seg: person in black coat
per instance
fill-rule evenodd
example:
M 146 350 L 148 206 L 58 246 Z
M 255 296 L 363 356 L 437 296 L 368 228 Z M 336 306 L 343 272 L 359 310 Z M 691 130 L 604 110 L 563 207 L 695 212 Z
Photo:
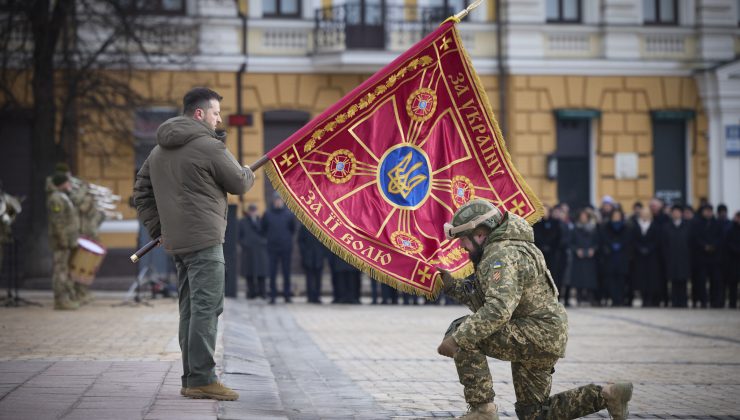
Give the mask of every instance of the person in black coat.
M 738 285 L 740 281 L 740 210 L 734 216 L 732 223 L 727 232 L 725 244 L 726 248 L 725 283 L 729 290 L 729 302 L 730 308 L 738 308 L 737 294 L 738 292 Z
M 671 302 L 673 307 L 680 307 L 684 308 L 688 306 L 687 295 L 687 285 L 688 279 L 691 274 L 691 254 L 690 250 L 691 228 L 690 222 L 683 219 L 683 208 L 679 205 L 674 205 L 671 210 L 671 222 L 663 226 L 661 251 L 668 280 L 671 287 Z
M 394 305 L 398 303 L 398 291 L 394 288 L 386 284 L 381 284 L 381 295 L 382 297 L 381 304 L 392 304 Z
M 564 229 L 561 225 L 561 221 L 553 216 L 555 209 L 546 208 L 544 218 L 534 225 L 533 229 L 535 244 L 544 256 L 547 267 L 552 275 L 558 290 L 562 290 L 561 263 L 561 258 L 562 254 L 561 249 L 564 245 Z
M 261 218 L 257 212 L 257 206 L 254 204 L 250 204 L 242 219 L 238 223 L 238 233 L 242 256 L 241 261 L 242 265 L 241 267 L 242 275 L 246 278 L 247 286 L 247 291 L 246 295 L 247 299 L 252 299 L 257 297 L 266 298 L 265 279 L 268 273 L 268 268 L 267 239 L 262 235 L 261 224 Z
M 605 287 L 609 294 L 613 306 L 622 306 L 624 302 L 625 290 L 629 272 L 629 259 L 631 254 L 630 247 L 630 235 L 629 228 L 626 224 L 622 210 L 617 208 L 612 212 L 610 220 L 603 227 L 601 239 L 602 272 L 604 277 Z
M 337 255 L 332 254 L 329 260 L 332 273 L 333 297 L 332 303 L 347 304 L 360 304 L 360 298 L 361 272 L 353 266 L 345 261 Z
M 713 216 L 713 208 L 709 205 L 705 205 L 700 208 L 699 216 L 694 223 L 692 231 L 692 251 L 695 270 L 692 285 L 692 296 L 695 306 L 702 306 L 707 307 L 709 302 L 713 308 L 723 308 L 725 303 L 724 285 L 722 280 L 720 260 L 722 233 L 719 224 Z M 707 299 L 707 293 L 706 284 L 708 280 L 710 285 L 710 299 Z
M 660 247 L 661 230 L 659 225 L 653 221 L 653 213 L 648 209 L 642 209 L 634 225 L 631 229 L 631 240 L 633 256 L 631 262 L 631 273 L 632 291 L 641 291 L 643 307 L 651 307 L 660 306 L 663 294 L 663 283 L 660 268 Z M 631 302 L 630 295 L 627 302 Z
M 327 250 L 321 242 L 302 224 L 298 234 L 298 244 L 301 256 L 301 261 L 306 277 L 306 286 L 307 302 L 314 303 L 320 304 L 321 288 L 321 279 L 324 262 Z
M 654 198 L 649 202 L 649 207 L 652 214 L 652 223 L 656 225 L 658 232 L 662 232 L 664 227 L 671 222 L 671 218 L 666 210 L 666 205 L 664 201 L 658 198 Z M 667 304 L 668 300 L 668 285 L 667 270 L 663 263 L 662 259 L 658 258 L 659 263 L 658 265 L 659 269 L 660 291 L 660 300 Z
M 599 246 L 599 235 L 595 215 L 587 209 L 584 209 L 579 212 L 577 221 L 570 239 L 570 245 L 573 255 L 570 280 L 571 286 L 576 289 L 578 303 L 587 302 L 593 305 L 595 304 L 595 293 L 598 287 L 598 277 L 597 254 Z
M 265 213 L 262 220 L 262 229 L 267 239 L 267 245 L 270 264 L 270 303 L 274 305 L 277 294 L 277 284 L 276 286 L 278 266 L 280 264 L 283 275 L 283 294 L 286 303 L 291 303 L 291 262 L 293 242 L 293 236 L 296 230 L 296 222 L 294 217 L 290 211 L 286 208 L 282 199 L 276 192 L 273 198 L 272 208 Z

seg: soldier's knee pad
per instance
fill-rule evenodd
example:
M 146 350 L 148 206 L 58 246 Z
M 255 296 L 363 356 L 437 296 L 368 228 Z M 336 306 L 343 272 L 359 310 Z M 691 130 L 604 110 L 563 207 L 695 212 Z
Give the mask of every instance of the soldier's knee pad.
M 460 325 L 467 319 L 468 315 L 459 318 L 452 321 L 445 334 L 445 337 L 448 337 L 455 332 Z

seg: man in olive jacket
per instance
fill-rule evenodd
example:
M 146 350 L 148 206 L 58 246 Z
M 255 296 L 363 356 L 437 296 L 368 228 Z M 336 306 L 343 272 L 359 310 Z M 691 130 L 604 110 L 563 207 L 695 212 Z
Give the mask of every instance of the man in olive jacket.
M 139 218 L 153 238 L 162 237 L 161 244 L 174 259 L 177 268 L 180 312 L 179 339 L 182 354 L 183 370 L 181 395 L 193 398 L 209 398 L 221 400 L 235 400 L 239 395 L 216 380 L 214 354 L 218 317 L 222 313 L 224 294 L 224 258 L 222 246 L 226 227 L 227 193 L 243 194 L 253 185 L 254 175 L 248 167 L 242 167 L 230 153 L 215 131 L 217 124 L 221 122 L 219 101 L 223 98 L 208 88 L 193 88 L 183 99 L 184 115 L 170 119 L 162 124 L 157 131 L 157 144 L 138 173 L 134 189 L 134 200 Z

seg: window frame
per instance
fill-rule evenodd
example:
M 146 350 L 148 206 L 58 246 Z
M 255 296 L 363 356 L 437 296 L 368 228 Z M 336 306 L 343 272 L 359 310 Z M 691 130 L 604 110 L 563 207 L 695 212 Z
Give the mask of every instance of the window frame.
M 678 0 L 672 0 L 673 4 L 674 13 L 674 17 L 672 21 L 662 20 L 660 12 L 661 4 L 661 0 L 643 0 L 643 11 L 644 9 L 644 2 L 649 1 L 653 3 L 656 19 L 657 20 L 652 21 L 648 21 L 643 15 L 643 24 L 650 26 L 679 26 L 679 7 Z
M 266 13 L 263 9 L 262 16 L 264 18 L 291 19 L 298 19 L 302 17 L 303 0 L 297 0 L 297 11 L 294 13 L 281 13 L 281 4 L 283 0 L 274 0 L 276 4 L 276 13 Z
M 577 17 L 574 19 L 566 19 L 563 12 L 564 8 L 564 2 L 569 0 L 552 0 L 557 1 L 558 9 L 558 17 L 554 19 L 547 17 L 547 12 L 545 13 L 546 23 L 563 24 L 578 24 L 582 23 L 583 17 L 583 5 L 581 0 L 575 0 L 577 8 Z M 545 5 L 547 9 L 547 4 L 545 4 Z
M 132 15 L 170 16 L 183 16 L 187 14 L 187 0 L 181 0 L 181 8 L 177 10 L 166 9 L 162 7 L 162 0 L 147 0 L 147 4 L 155 3 L 159 6 L 154 10 L 144 9 L 137 7 L 137 0 L 130 0 L 129 5 L 124 5 L 117 1 L 123 12 Z

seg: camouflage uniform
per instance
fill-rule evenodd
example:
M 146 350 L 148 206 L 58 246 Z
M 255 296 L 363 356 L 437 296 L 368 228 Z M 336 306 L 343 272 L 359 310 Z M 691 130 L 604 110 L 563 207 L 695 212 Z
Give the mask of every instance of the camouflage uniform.
M 580 417 L 607 408 L 600 387 L 592 384 L 549 397 L 555 364 L 565 353 L 568 325 L 565 309 L 558 301 L 558 293 L 541 252 L 535 247 L 532 229 L 524 219 L 508 212 L 492 226 L 498 225 L 488 236 L 483 246 L 483 254 L 472 279 L 456 281 L 444 289 L 445 293 L 468 306 L 474 313 L 456 320 L 450 326 L 445 337 L 452 336 L 460 348 L 454 359 L 466 401 L 472 406 L 493 402 L 495 394 L 492 387 L 492 379 L 486 356 L 511 362 L 513 382 L 517 401 L 515 405 L 517 416 L 521 419 L 566 419 Z M 482 214 L 492 205 L 482 200 L 472 200 L 470 206 L 483 203 L 476 214 Z M 453 225 L 460 225 L 470 220 L 456 220 L 466 206 L 462 206 L 456 214 Z
M 77 240 L 79 233 L 79 218 L 76 209 L 67 195 L 59 190 L 55 190 L 48 198 L 47 202 L 48 208 L 50 243 L 53 253 L 53 275 L 52 280 L 56 307 L 68 305 L 75 300 L 75 290 L 69 274 L 69 264 L 72 250 L 77 247 Z

